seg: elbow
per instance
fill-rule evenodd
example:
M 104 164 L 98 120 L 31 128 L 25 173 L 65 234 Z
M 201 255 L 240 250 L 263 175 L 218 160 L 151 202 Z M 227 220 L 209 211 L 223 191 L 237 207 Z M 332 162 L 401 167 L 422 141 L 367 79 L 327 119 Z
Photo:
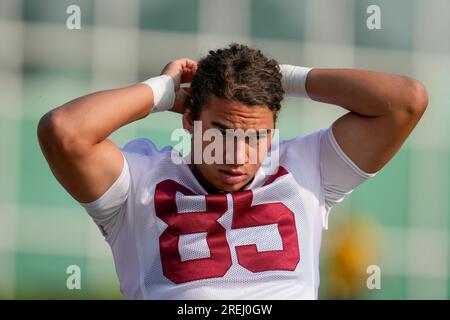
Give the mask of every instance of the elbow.
M 41 144 L 53 144 L 60 140 L 64 139 L 69 135 L 68 126 L 64 123 L 66 122 L 62 116 L 60 112 L 55 109 L 42 116 L 38 123 L 37 132 L 38 139 Z
M 415 118 L 420 118 L 425 111 L 428 105 L 429 100 L 428 93 L 424 85 L 420 82 L 416 80 L 412 79 L 408 79 L 408 88 L 407 92 L 408 92 L 407 102 L 405 105 L 405 107 L 407 114 Z
M 37 128 L 37 137 L 43 151 L 45 151 L 49 149 L 51 145 L 55 142 L 57 135 L 58 130 L 57 130 L 55 118 L 55 111 L 50 111 L 40 118 Z
M 41 117 L 38 123 L 37 129 L 37 133 L 38 139 L 41 144 L 44 143 L 48 142 L 51 138 L 52 135 L 54 135 L 55 131 L 54 116 L 51 111 Z
M 56 153 L 60 154 L 61 153 L 69 154 L 80 153 L 85 149 L 77 137 L 77 135 L 69 121 L 65 118 L 61 111 L 55 109 L 42 116 L 37 127 L 37 133 L 38 141 L 45 156 L 50 156 Z

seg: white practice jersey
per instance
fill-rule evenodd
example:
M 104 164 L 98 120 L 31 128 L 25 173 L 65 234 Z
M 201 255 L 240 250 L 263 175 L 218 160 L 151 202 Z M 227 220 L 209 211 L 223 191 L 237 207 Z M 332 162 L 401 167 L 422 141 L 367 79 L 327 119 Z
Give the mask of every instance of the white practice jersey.
M 150 140 L 141 138 L 130 141 L 122 150 L 125 159 L 122 173 L 110 188 L 96 201 L 82 204 L 100 228 L 111 247 L 122 293 L 126 299 L 316 299 L 319 285 L 319 258 L 322 230 L 327 228 L 328 213 L 334 204 L 343 200 L 356 186 L 373 175 L 362 171 L 346 156 L 335 140 L 332 130 L 328 128 L 273 145 L 270 150 L 279 152 L 279 163 L 275 166 L 262 166 L 257 172 L 252 182 L 242 190 L 232 193 L 208 194 L 195 177 L 187 163 L 176 164 L 172 159 L 172 147 L 167 147 L 159 151 Z

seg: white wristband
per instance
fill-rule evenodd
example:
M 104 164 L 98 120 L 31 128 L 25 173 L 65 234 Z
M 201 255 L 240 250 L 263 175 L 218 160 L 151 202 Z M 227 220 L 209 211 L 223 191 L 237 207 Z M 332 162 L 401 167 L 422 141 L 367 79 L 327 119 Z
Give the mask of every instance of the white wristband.
M 310 98 L 307 93 L 306 88 L 306 82 L 308 74 L 313 68 L 303 67 L 283 64 L 279 66 L 282 76 L 282 85 L 285 92 L 285 96 L 294 97 Z
M 162 75 L 160 76 L 154 77 L 142 82 L 142 84 L 148 85 L 153 91 L 154 105 L 152 109 L 152 113 L 165 111 L 171 109 L 175 101 L 175 92 L 173 79 L 167 75 Z

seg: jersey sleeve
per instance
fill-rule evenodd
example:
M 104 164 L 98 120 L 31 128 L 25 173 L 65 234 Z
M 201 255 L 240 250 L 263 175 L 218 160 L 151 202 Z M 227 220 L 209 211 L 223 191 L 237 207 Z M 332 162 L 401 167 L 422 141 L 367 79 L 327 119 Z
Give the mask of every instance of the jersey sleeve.
M 360 169 L 345 153 L 339 145 L 336 140 L 333 133 L 332 127 L 320 131 L 319 145 L 319 159 L 320 167 L 321 185 L 325 203 L 326 215 L 324 222 L 324 228 L 328 228 L 328 216 L 330 211 L 335 204 L 341 202 L 348 195 L 359 185 L 368 179 L 376 175 L 378 173 L 367 173 Z
M 158 170 L 155 167 L 159 153 L 157 148 L 154 143 L 145 138 L 137 138 L 127 143 L 121 150 L 124 159 L 124 163 L 122 171 L 120 175 L 104 194 L 94 201 L 89 203 L 80 203 L 98 226 L 107 242 L 113 243 L 122 227 L 126 222 L 129 215 L 132 215 L 134 210 L 132 200 L 139 191 L 140 185 L 140 181 L 144 175 L 148 173 L 152 170 Z
M 113 233 L 119 216 L 124 204 L 128 198 L 130 187 L 130 174 L 127 160 L 122 152 L 124 161 L 122 170 L 119 176 L 107 190 L 107 191 L 96 200 L 88 203 L 80 203 L 91 217 L 100 229 L 104 237 L 108 239 Z

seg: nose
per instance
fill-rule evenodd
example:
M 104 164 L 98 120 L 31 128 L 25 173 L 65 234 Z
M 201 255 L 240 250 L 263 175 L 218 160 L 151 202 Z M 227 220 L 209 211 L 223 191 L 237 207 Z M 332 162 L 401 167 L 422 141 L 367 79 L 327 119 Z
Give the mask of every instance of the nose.
M 241 139 L 237 138 L 232 142 L 233 141 L 227 141 L 227 144 L 225 148 L 226 150 L 226 164 L 230 164 L 241 165 L 245 164 L 248 160 L 247 149 L 247 145 L 245 139 Z M 231 147 L 230 143 L 233 143 L 233 146 Z
M 241 139 L 238 139 L 235 149 L 236 149 L 236 164 L 241 165 L 241 164 L 245 164 L 247 160 L 246 147 L 246 145 L 245 140 Z

